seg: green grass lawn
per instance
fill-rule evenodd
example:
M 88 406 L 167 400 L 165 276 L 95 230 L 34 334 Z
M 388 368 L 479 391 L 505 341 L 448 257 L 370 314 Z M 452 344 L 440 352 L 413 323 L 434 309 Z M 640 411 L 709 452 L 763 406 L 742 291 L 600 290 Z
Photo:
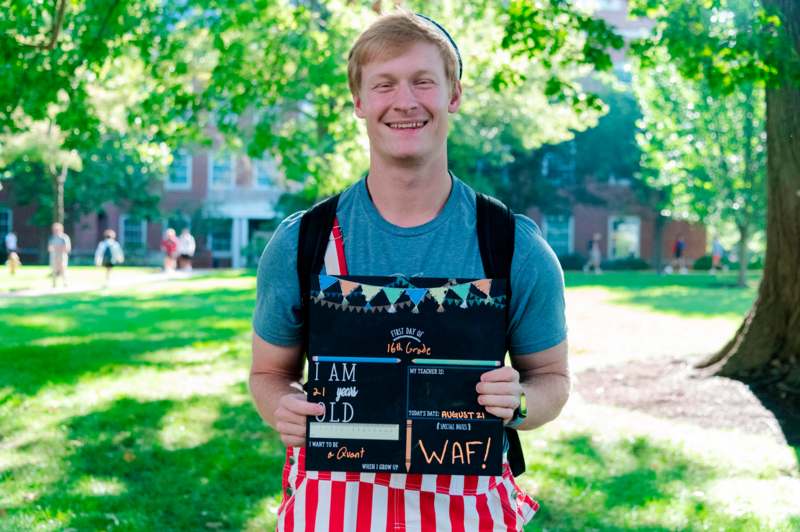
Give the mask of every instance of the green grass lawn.
M 48 266 L 24 266 L 18 270 L 14 276 L 10 275 L 6 267 L 0 267 L 0 294 L 25 290 L 43 290 L 51 288 L 52 284 Z M 91 266 L 73 266 L 68 269 L 68 283 L 72 286 L 87 286 L 100 287 L 104 284 L 105 273 L 103 268 Z M 112 272 L 112 281 L 127 277 L 141 277 L 147 274 L 158 272 L 156 268 L 120 266 Z M 58 287 L 62 286 L 59 279 Z
M 761 277 L 761 272 L 748 272 L 746 288 L 737 287 L 738 273 L 734 272 L 712 275 L 705 273 L 692 273 L 685 275 L 661 275 L 651 272 L 605 272 L 600 275 L 566 271 L 565 282 L 570 289 L 599 288 L 613 293 L 612 301 L 618 304 L 639 307 L 650 311 L 696 317 L 730 317 L 738 320 L 747 312 L 756 296 L 758 283 Z
M 105 293 L 59 294 L 35 298 L 0 298 L 0 483 L 0 530 L 229 530 L 274 528 L 283 458 L 282 446 L 274 431 L 264 426 L 250 403 L 246 385 L 249 360 L 249 334 L 255 282 L 252 272 L 230 273 Z M 721 457 L 690 452 L 661 435 L 607 428 L 627 415 L 619 412 L 598 417 L 593 411 L 561 425 L 525 434 L 529 468 L 524 482 L 543 505 L 539 516 L 528 527 L 532 530 L 673 530 L 800 529 L 798 514 L 771 517 L 709 502 L 708 491 L 746 475 L 771 486 L 788 474 L 766 464 L 734 464 Z M 706 289 L 670 283 L 652 288 L 644 276 L 635 290 L 613 285 L 614 276 L 567 277 L 570 285 L 604 282 L 622 301 L 653 288 L 682 292 L 699 306 L 708 305 Z M 752 298 L 752 290 L 735 293 Z M 645 309 L 648 304 L 626 301 Z

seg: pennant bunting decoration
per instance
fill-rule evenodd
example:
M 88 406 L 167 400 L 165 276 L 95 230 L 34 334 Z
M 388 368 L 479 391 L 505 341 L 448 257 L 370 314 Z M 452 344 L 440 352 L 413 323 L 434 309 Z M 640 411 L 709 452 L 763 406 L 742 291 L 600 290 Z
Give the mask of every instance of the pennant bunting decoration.
M 463 283 L 451 287 L 452 290 L 460 297 L 462 301 L 461 308 L 467 308 L 467 297 L 469 293 L 469 289 L 472 283 Z
M 395 304 L 404 291 L 404 288 L 394 288 L 384 287 L 383 290 L 387 297 L 390 303 L 390 306 L 388 310 L 389 313 L 395 313 L 396 309 Z
M 354 282 L 340 279 L 339 280 L 342 292 L 343 299 L 342 304 L 346 305 L 350 302 L 346 299 L 353 291 L 353 290 L 359 286 L 359 283 Z
M 335 277 L 327 275 L 319 275 L 319 281 L 320 291 L 323 292 L 328 288 L 334 284 L 338 279 Z
M 443 304 L 445 299 L 445 296 L 450 287 L 444 286 L 442 287 L 431 288 L 427 290 L 438 304 L 437 312 L 444 312 L 444 308 Z
M 382 288 L 377 286 L 371 285 L 362 284 L 361 286 L 362 292 L 366 299 L 367 304 L 366 307 L 369 307 L 369 304 L 376 295 L 380 292 Z
M 429 295 L 438 304 L 437 313 L 445 312 L 445 304 L 456 305 L 460 308 L 464 309 L 478 305 L 490 305 L 496 307 L 505 307 L 506 295 L 491 296 L 492 279 L 482 279 L 458 284 L 455 280 L 449 280 L 445 286 L 426 288 L 415 287 L 399 277 L 388 286 L 368 285 L 327 275 L 319 275 L 320 290 L 310 292 L 311 300 L 326 307 L 361 312 L 384 312 L 395 313 L 397 309 L 411 307 L 411 312 L 416 314 L 420 313 L 420 305 Z M 359 290 L 365 299 L 364 305 L 354 304 L 347 299 Z M 373 301 L 383 291 L 389 305 L 374 305 Z M 481 298 L 474 293 L 472 298 L 468 297 L 472 286 L 485 297 Z M 447 297 L 451 290 L 458 297 Z M 401 303 L 398 302 L 405 295 L 409 299 Z M 339 282 L 339 290 L 330 288 Z M 328 301 L 326 297 L 335 298 L 337 301 Z M 341 302 L 337 299 L 341 296 Z
M 472 285 L 488 297 L 490 295 L 491 285 L 491 279 L 483 279 L 472 282 Z
M 405 291 L 408 296 L 413 303 L 414 307 L 411 313 L 419 314 L 418 306 L 420 302 L 425 296 L 428 290 L 424 288 L 407 288 Z

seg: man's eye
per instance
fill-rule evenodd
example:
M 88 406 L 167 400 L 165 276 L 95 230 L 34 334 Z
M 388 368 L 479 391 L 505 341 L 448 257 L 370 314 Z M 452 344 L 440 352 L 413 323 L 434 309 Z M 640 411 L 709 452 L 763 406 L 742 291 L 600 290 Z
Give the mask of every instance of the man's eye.
M 377 85 L 376 86 L 375 88 L 379 90 L 383 90 L 391 88 L 391 84 L 389 83 L 381 83 Z
M 433 83 L 433 81 L 429 79 L 421 79 L 423 80 L 419 80 L 415 83 L 418 85 L 425 86 L 434 84 Z

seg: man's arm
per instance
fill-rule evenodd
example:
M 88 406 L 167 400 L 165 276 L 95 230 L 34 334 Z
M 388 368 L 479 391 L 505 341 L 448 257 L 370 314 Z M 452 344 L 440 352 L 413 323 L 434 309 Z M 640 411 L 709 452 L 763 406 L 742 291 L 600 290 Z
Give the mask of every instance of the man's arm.
M 251 370 L 249 379 L 250 391 L 257 409 L 264 421 L 277 430 L 285 446 L 301 446 L 305 444 L 306 428 L 306 415 L 323 415 L 324 407 L 316 403 L 308 402 L 299 382 L 302 376 L 302 359 L 300 346 L 283 347 L 272 344 L 260 338 L 257 334 L 253 332 Z
M 511 357 L 513 367 L 504 367 L 484 373 L 476 388 L 479 394 L 478 402 L 485 406 L 487 411 L 501 418 L 506 422 L 512 419 L 514 411 L 520 404 L 520 394 L 524 390 L 526 398 L 527 416 L 517 430 L 529 430 L 544 425 L 558 416 L 567 400 L 570 392 L 570 380 L 567 357 L 567 344 L 566 340 L 557 345 L 539 352 Z

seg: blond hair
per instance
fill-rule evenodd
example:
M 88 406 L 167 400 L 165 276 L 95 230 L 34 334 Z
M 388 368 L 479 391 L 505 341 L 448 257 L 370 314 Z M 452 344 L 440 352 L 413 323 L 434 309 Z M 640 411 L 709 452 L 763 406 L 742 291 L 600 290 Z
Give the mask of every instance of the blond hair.
M 446 75 L 452 94 L 458 84 L 459 70 L 459 61 L 454 47 L 442 30 L 424 18 L 406 10 L 398 10 L 379 18 L 359 36 L 350 51 L 348 59 L 348 82 L 351 93 L 355 96 L 359 94 L 362 67 L 371 61 L 397 56 L 408 46 L 418 42 L 430 43 L 437 47 L 443 60 Z

